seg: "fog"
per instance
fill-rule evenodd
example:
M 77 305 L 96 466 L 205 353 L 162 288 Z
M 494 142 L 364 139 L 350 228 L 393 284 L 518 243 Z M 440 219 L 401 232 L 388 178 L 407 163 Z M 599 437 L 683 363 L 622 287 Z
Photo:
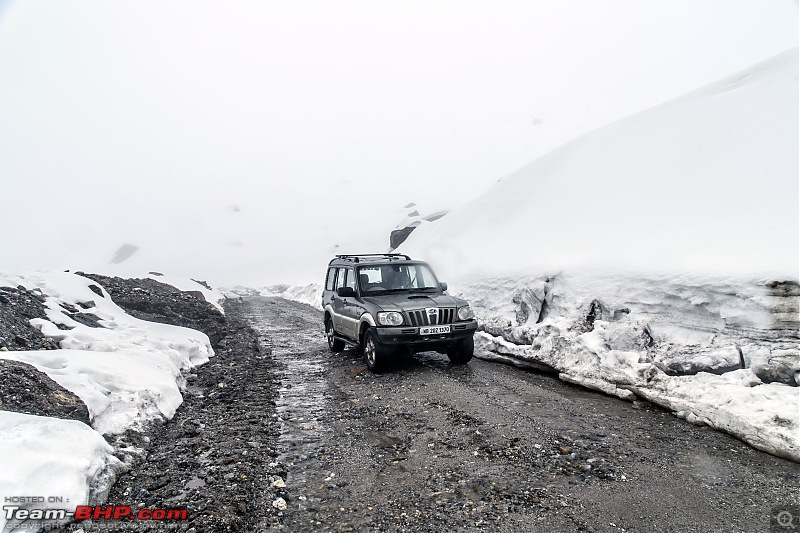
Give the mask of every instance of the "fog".
M 455 208 L 535 158 L 588 131 L 676 97 L 798 44 L 796 1 L 696 1 L 362 2 L 99 2 L 0 1 L 0 269 L 39 268 L 161 270 L 227 284 L 301 283 L 322 275 L 325 259 L 335 252 L 385 251 L 389 232 L 406 214 L 403 206 L 415 201 L 420 211 Z M 124 242 L 140 249 L 120 267 L 108 263 Z

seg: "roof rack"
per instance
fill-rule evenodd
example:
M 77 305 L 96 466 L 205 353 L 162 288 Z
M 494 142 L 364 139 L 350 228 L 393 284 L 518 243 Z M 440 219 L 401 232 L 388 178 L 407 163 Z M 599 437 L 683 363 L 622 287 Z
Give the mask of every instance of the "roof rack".
M 344 260 L 353 261 L 351 262 L 359 263 L 362 258 L 378 257 L 382 258 L 386 258 L 390 260 L 395 259 L 399 259 L 412 260 L 409 256 L 404 254 L 382 253 L 374 253 L 372 254 L 358 254 L 336 255 L 336 258 Z

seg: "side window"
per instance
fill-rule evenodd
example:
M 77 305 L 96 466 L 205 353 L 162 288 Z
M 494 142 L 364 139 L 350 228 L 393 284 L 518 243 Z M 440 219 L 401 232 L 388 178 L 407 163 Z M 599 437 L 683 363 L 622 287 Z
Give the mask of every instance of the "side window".
M 330 291 L 334 290 L 336 268 L 328 268 L 326 283 L 326 290 Z
M 346 268 L 342 267 L 338 269 L 338 274 L 336 279 L 336 283 L 335 285 L 336 289 L 340 288 L 345 286 L 345 274 L 347 270 Z
M 349 267 L 346 271 L 346 286 L 351 288 L 355 290 L 356 289 L 356 285 L 354 273 L 354 270 L 350 268 Z

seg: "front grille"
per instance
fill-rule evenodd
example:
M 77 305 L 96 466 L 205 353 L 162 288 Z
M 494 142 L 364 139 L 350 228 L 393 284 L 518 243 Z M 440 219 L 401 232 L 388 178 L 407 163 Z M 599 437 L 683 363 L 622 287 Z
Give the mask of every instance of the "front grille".
M 429 314 L 427 309 L 411 311 L 407 312 L 410 324 L 414 326 L 424 326 L 450 324 L 454 321 L 455 313 L 455 308 L 437 308 L 437 314 Z

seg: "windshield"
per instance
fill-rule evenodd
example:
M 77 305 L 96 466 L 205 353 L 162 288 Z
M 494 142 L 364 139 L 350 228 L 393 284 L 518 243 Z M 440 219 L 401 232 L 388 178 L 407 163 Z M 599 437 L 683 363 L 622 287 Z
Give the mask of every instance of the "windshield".
M 439 286 L 434 274 L 428 266 L 423 264 L 409 264 L 363 267 L 358 269 L 358 278 L 362 293 L 368 294 L 389 291 L 415 290 L 426 291 L 438 290 Z

